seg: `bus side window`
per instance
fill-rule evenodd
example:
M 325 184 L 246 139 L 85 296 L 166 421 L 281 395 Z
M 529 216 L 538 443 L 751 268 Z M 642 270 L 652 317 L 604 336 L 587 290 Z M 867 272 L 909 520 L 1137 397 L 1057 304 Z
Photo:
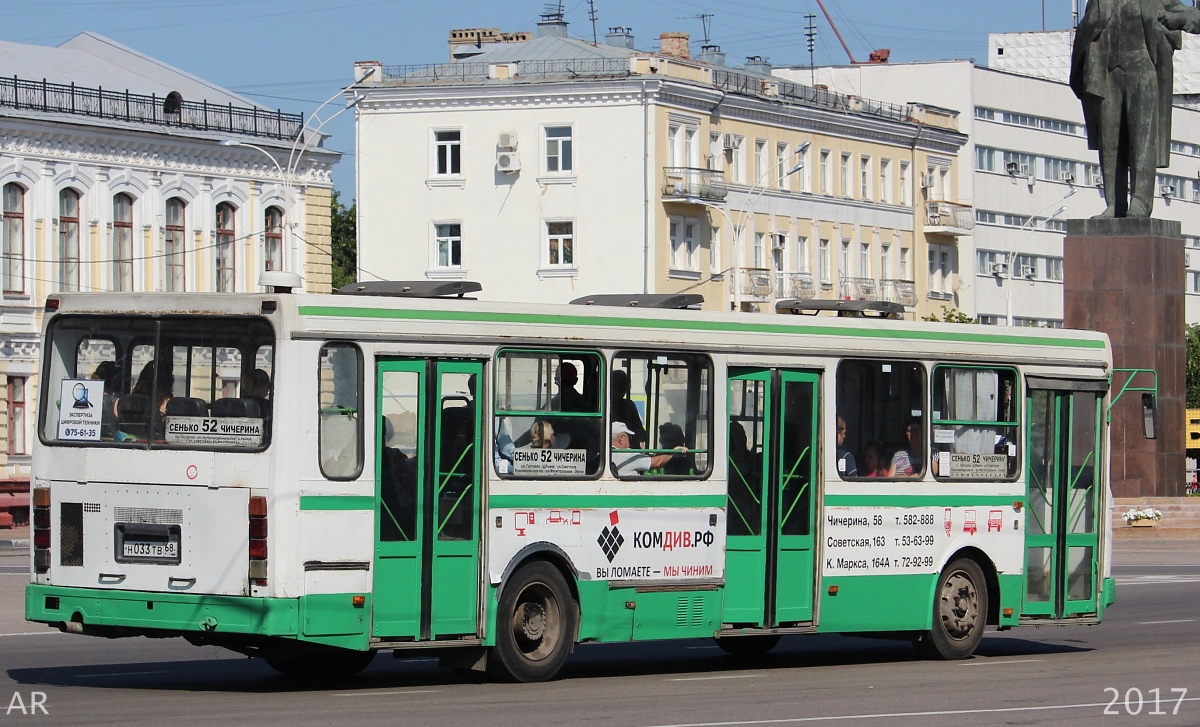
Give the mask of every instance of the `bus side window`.
M 322 347 L 319 359 L 318 381 L 319 459 L 322 472 L 327 478 L 337 480 L 354 479 L 361 473 L 363 460 L 363 429 L 361 408 L 363 385 L 362 353 L 357 346 L 347 343 L 329 343 Z
M 1016 477 L 1021 438 L 1018 433 L 1017 378 L 1015 369 L 938 365 L 933 374 L 932 445 L 933 456 L 939 458 L 939 465 L 934 473 L 938 480 L 1004 480 Z
M 704 478 L 711 470 L 712 394 L 712 365 L 707 356 L 664 352 L 623 352 L 614 355 L 611 378 L 609 406 L 611 449 L 611 471 L 619 478 L 671 477 Z
M 831 440 L 836 442 L 836 459 L 834 472 L 841 480 L 863 480 L 875 478 L 910 480 L 923 478 L 929 456 L 925 435 L 928 419 L 925 415 L 925 369 L 917 363 L 902 361 L 846 359 L 839 363 L 836 375 L 836 420 L 838 428 L 845 424 L 845 434 L 831 432 Z M 842 471 L 835 468 L 840 463 Z

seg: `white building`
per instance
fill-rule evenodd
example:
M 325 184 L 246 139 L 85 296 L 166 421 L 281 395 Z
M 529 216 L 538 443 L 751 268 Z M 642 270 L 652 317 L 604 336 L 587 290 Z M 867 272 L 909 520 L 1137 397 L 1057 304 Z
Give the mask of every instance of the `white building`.
M 364 279 L 470 279 L 483 284 L 482 299 L 562 301 L 599 293 L 702 293 L 709 308 L 769 312 L 777 298 L 869 298 L 899 301 L 914 317 L 955 305 L 959 260 L 955 240 L 973 225 L 972 211 L 957 204 L 959 134 L 954 114 L 937 109 L 872 102 L 774 79 L 762 63 L 736 70 L 689 57 L 686 33 L 663 33 L 661 51 L 635 51 L 629 29 L 614 29 L 606 46 L 566 38 L 566 23 L 546 20 L 535 40 L 480 42 L 466 60 L 421 67 L 358 63 L 355 75 L 372 74 L 352 91 L 365 97 L 356 107 L 359 265 Z M 450 42 L 458 59 L 463 37 L 504 38 L 497 30 L 452 31 Z M 937 214 L 928 217 L 926 201 L 938 200 Z M 937 265 L 925 268 L 931 251 Z
M 816 68 L 817 80 L 840 92 L 899 103 L 919 101 L 959 111 L 959 127 L 970 139 L 960 150 L 959 169 L 975 171 L 958 175 L 958 198 L 974 207 L 975 225 L 971 235 L 958 239 L 965 263 L 959 280 L 963 309 L 986 323 L 1061 326 L 1063 315 L 1062 239 L 1067 218 L 1086 218 L 1104 209 L 1096 151 L 1088 151 L 1080 103 L 1064 82 L 977 67 L 968 61 L 946 61 Z M 1188 248 L 1200 248 L 1200 112 L 1179 106 L 1175 107 L 1172 167 L 1160 171 L 1154 217 L 1180 221 Z M 1186 279 L 1188 322 L 1200 321 L 1200 251 L 1189 252 Z M 808 67 L 774 71 L 782 78 L 808 78 Z
M 120 290 L 253 291 L 264 269 L 298 271 L 312 292 L 330 288 L 329 217 L 332 167 L 340 155 L 319 148 L 320 139 L 307 133 L 302 116 L 270 110 L 100 36 L 84 33 L 55 48 L 0 42 L 0 195 L 3 205 L 0 317 L 0 409 L 0 480 L 27 481 L 29 444 L 34 428 L 41 314 L 48 294 L 76 290 Z M 286 168 L 293 148 L 304 152 L 295 168 Z

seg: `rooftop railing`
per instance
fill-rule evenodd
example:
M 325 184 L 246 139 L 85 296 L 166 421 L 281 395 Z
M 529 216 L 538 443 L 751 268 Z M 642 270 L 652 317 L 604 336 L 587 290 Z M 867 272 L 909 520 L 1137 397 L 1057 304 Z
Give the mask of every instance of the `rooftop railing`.
M 0 106 L 52 113 L 61 113 L 105 119 L 272 138 L 289 141 L 294 140 L 304 127 L 304 115 L 268 111 L 257 108 L 179 100 L 171 98 L 92 88 L 7 77 L 0 79 Z

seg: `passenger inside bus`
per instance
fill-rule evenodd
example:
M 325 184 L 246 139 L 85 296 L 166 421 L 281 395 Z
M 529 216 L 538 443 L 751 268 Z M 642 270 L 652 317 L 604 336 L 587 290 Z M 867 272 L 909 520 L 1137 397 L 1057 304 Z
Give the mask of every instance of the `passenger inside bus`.
M 845 477 L 852 477 L 859 476 L 857 465 L 853 455 L 845 445 L 847 434 L 847 424 L 844 418 L 839 415 L 836 421 L 836 452 L 838 473 Z
M 687 446 L 678 446 L 674 448 L 675 452 L 652 455 L 637 452 L 630 452 L 630 440 L 631 430 L 622 422 L 616 421 L 611 424 L 612 466 L 614 471 L 618 477 L 630 477 L 642 475 L 648 470 L 660 468 L 677 456 L 687 455 Z
M 173 396 L 173 376 L 167 366 L 159 366 L 154 359 L 144 365 L 130 393 L 119 398 L 117 402 L 117 439 L 129 438 L 162 440 L 164 434 L 164 419 L 167 403 Z
M 863 465 L 858 471 L 858 477 L 875 478 L 887 476 L 887 467 L 883 466 L 883 446 L 881 442 L 877 440 L 873 440 L 864 447 L 863 454 Z
M 91 376 L 92 380 L 103 380 L 103 389 L 101 435 L 102 439 L 109 440 L 115 438 L 117 417 L 116 407 L 120 370 L 116 361 L 104 361 L 97 365 Z
M 919 477 L 923 471 L 925 454 L 924 446 L 923 425 L 922 419 L 918 417 L 911 417 L 906 420 L 904 431 L 909 445 L 907 449 L 900 449 L 893 455 L 887 477 L 912 478 Z M 935 475 L 937 471 L 935 463 L 933 470 Z
M 386 417 L 381 420 L 382 429 L 380 467 L 381 472 L 380 493 L 382 504 L 380 519 L 381 540 L 390 541 L 412 540 L 416 529 L 415 474 L 412 469 L 416 462 L 399 449 L 389 445 L 395 429 Z
M 685 434 L 681 426 L 672 422 L 665 422 L 659 426 L 658 449 L 675 449 L 680 448 L 687 451 Z M 673 457 L 662 466 L 663 474 L 679 476 L 691 475 L 695 473 L 695 455 L 688 453 Z
M 243 376 L 241 392 L 242 398 L 250 399 L 258 403 L 259 411 L 265 421 L 269 422 L 272 417 L 271 386 L 270 375 L 260 368 L 247 373 Z
M 761 470 L 759 458 L 749 445 L 746 431 L 741 422 L 731 420 L 729 424 L 729 461 L 728 482 L 730 511 L 727 516 L 728 535 L 751 535 L 759 533 L 761 519 Z
M 644 447 L 647 440 L 646 433 L 642 423 L 640 414 L 636 405 L 629 397 L 630 393 L 630 382 L 629 375 L 626 371 L 619 369 L 613 369 L 611 376 L 610 416 L 615 421 L 623 421 L 632 432 L 630 439 L 630 447 L 636 449 Z

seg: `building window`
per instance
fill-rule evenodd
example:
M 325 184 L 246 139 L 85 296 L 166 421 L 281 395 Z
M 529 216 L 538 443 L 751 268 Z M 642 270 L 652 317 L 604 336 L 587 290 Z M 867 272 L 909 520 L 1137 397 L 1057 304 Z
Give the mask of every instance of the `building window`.
M 1037 260 L 1036 256 L 1028 254 L 1020 254 L 1016 256 L 1014 264 L 1017 270 L 1011 272 L 1017 276 L 1033 279 L 1037 277 Z
M 901 160 L 899 172 L 900 198 L 901 205 L 910 206 L 912 203 L 911 175 L 910 168 L 910 163 Z
M 840 164 L 840 188 L 841 196 L 849 198 L 852 197 L 851 164 L 851 153 L 841 153 Z
M 455 130 L 435 131 L 435 144 L 436 174 L 440 176 L 461 175 L 461 131 Z
M 871 246 L 867 243 L 860 243 L 859 266 L 859 277 L 868 278 L 872 278 L 871 265 Z
M 554 173 L 569 172 L 573 171 L 572 126 L 567 126 L 546 127 L 546 168 L 548 172 Z
M 719 170 L 723 161 L 723 152 L 721 134 L 714 132 L 710 132 L 710 145 L 709 154 L 707 160 L 707 168 L 711 170 Z
M 216 221 L 215 272 L 216 292 L 234 292 L 234 266 L 235 208 L 231 203 L 220 203 L 216 209 Z
M 546 223 L 547 245 L 547 264 L 551 267 L 574 267 L 574 259 L 573 252 L 574 242 L 573 221 L 554 221 Z
M 799 272 L 809 272 L 810 269 L 808 255 L 808 237 L 798 235 L 796 239 L 796 255 L 793 261 L 793 269 Z
M 839 259 L 839 274 L 840 278 L 846 278 L 851 277 L 851 247 L 852 241 L 849 239 L 843 239 L 841 243 Z
M 721 239 L 721 227 L 713 226 L 710 233 L 710 273 L 715 276 L 723 272 L 722 265 L 720 241 Z
M 976 170 L 992 172 L 996 171 L 995 164 L 996 150 L 988 147 L 976 146 Z
M 936 299 L 947 299 L 951 297 L 952 291 L 952 280 L 951 251 L 948 246 L 940 245 L 930 245 L 928 254 L 929 258 L 929 297 Z
M 668 129 L 667 143 L 668 145 L 668 167 L 675 167 L 681 166 L 680 161 L 682 157 L 682 151 L 680 147 L 680 136 L 681 126 L 678 124 L 669 124 Z
M 826 149 L 822 149 L 820 153 L 819 170 L 820 177 L 819 182 L 820 187 L 819 190 L 820 194 L 829 195 L 831 190 L 830 150 Z
M 830 240 L 826 239 L 821 239 L 819 243 L 819 264 L 820 282 L 827 286 L 832 284 L 831 256 L 830 247 Z
M 764 184 L 767 180 L 766 178 L 769 171 L 766 167 L 766 140 L 758 139 L 755 143 L 755 154 L 754 158 L 755 170 L 755 185 Z
M 880 187 L 879 198 L 882 203 L 890 204 L 892 200 L 892 195 L 891 160 L 885 158 L 880 160 L 880 177 L 879 175 Z
M 809 161 L 810 156 L 809 152 L 809 148 L 804 148 L 800 153 L 796 164 L 800 167 L 800 171 L 797 175 L 799 188 L 798 191 L 802 193 L 809 193 L 811 190 L 810 180 L 811 168 Z
M 689 126 L 685 128 L 683 166 L 689 168 L 697 168 L 699 152 L 697 141 L 697 129 L 693 126 Z
M 5 293 L 24 293 L 24 196 L 25 190 L 19 184 L 9 183 L 3 187 L 3 215 L 4 219 L 3 234 L 4 277 L 3 288 Z
M 691 218 L 671 218 L 669 222 L 669 233 L 671 245 L 670 256 L 670 268 L 676 270 L 699 271 L 697 231 L 699 227 L 699 220 Z
M 123 193 L 113 196 L 113 248 L 114 268 L 113 291 L 129 292 L 133 290 L 133 227 L 132 212 L 133 200 L 129 195 Z
M 879 276 L 881 280 L 891 279 L 891 245 L 888 243 L 881 243 L 879 263 Z
M 860 199 L 868 200 L 872 198 L 871 189 L 871 157 L 865 155 L 860 158 Z
M 777 188 L 782 189 L 787 189 L 787 172 L 790 171 L 786 168 L 787 162 L 787 155 L 788 145 L 785 143 L 778 143 L 776 149 L 776 164 Z
M 909 248 L 901 246 L 899 254 L 899 272 L 901 280 L 912 281 L 913 277 L 911 273 L 909 254 Z
M 185 288 L 185 259 L 184 255 L 185 247 L 185 232 L 184 227 L 186 202 L 178 198 L 167 199 L 166 208 L 166 217 L 164 246 L 165 260 L 165 289 L 169 292 L 183 292 Z
M 65 189 L 60 192 L 59 203 L 59 289 L 63 291 L 79 291 L 79 216 L 80 196 L 78 192 L 72 189 Z
M 732 174 L 731 173 L 733 183 L 744 183 L 743 151 L 744 137 L 736 136 L 734 140 L 730 163 Z
M 283 236 L 283 211 L 278 207 L 267 207 L 265 215 L 264 250 L 264 270 L 269 271 L 282 270 Z
M 1003 273 L 1005 268 L 995 266 L 1005 265 L 1006 259 L 1006 253 L 984 250 L 977 250 L 976 254 L 977 258 L 976 264 L 977 270 L 977 275 L 988 276 Z
M 462 267 L 462 236 L 460 223 L 444 223 L 435 225 L 435 267 L 457 269 Z
M 1063 258 L 1053 257 L 1046 258 L 1047 268 L 1047 279 L 1060 282 L 1064 280 L 1063 269 Z
M 22 455 L 27 454 L 25 433 L 26 427 L 26 405 L 25 389 L 26 379 L 22 377 L 15 377 L 9 376 L 7 382 L 8 413 L 7 417 L 8 445 L 7 454 L 12 455 Z

